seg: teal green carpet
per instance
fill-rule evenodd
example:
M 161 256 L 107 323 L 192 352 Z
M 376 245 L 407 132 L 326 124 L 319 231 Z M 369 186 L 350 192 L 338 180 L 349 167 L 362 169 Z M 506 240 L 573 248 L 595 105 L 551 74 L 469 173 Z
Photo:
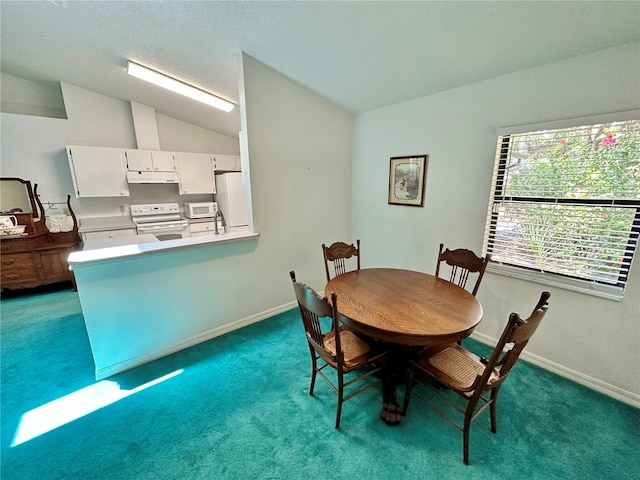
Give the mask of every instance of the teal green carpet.
M 293 310 L 97 383 L 93 378 L 93 363 L 77 294 L 70 290 L 8 299 L 1 301 L 1 475 L 3 480 L 102 479 L 299 479 L 303 478 L 360 479 L 640 479 L 640 411 L 524 362 L 519 363 L 501 391 L 498 407 L 498 434 L 492 435 L 486 413 L 474 423 L 471 434 L 470 467 L 462 463 L 462 435 L 458 430 L 414 400 L 400 426 L 390 427 L 379 420 L 380 392 L 375 388 L 345 404 L 340 432 L 334 429 L 335 394 L 319 379 L 314 397 L 308 396 L 309 368 L 308 351 L 297 310 Z M 487 347 L 468 340 L 466 346 L 479 351 Z M 106 402 L 114 392 L 121 397 L 118 401 Z M 92 411 L 96 399 L 105 404 Z M 27 426 L 37 429 L 27 435 Z

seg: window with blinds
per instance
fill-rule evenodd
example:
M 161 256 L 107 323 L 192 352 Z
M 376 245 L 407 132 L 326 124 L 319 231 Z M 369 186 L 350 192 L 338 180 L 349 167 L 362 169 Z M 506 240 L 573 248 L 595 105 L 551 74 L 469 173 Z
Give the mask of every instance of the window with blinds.
M 640 233 L 640 121 L 634 120 L 511 134 L 499 136 L 485 238 L 485 250 L 496 264 L 510 267 L 515 276 L 527 277 L 527 272 L 539 280 L 543 275 L 560 286 L 565 280 L 570 284 L 589 283 L 587 289 L 609 291 L 612 298 L 620 298 L 624 290 Z

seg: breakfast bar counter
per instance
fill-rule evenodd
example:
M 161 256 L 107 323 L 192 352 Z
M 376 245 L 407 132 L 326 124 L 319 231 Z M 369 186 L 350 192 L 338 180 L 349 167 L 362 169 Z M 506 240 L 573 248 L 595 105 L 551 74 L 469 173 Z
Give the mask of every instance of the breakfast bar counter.
M 79 266 L 94 262 L 114 260 L 121 258 L 199 246 L 254 239 L 260 237 L 258 233 L 244 231 L 189 238 L 170 240 L 160 242 L 151 234 L 115 238 L 102 241 L 88 242 L 83 250 L 71 254 L 67 260 L 73 271 Z M 107 241 L 112 239 L 111 246 Z
M 219 271 L 233 271 L 233 266 L 251 261 L 251 255 L 257 246 L 258 233 L 246 231 L 164 241 L 152 241 L 141 243 L 129 243 L 105 248 L 91 248 L 71 253 L 67 261 L 74 274 L 94 361 L 96 379 L 102 379 L 260 320 L 250 315 L 243 319 L 236 318 L 228 301 L 234 287 Z M 140 235 L 137 241 L 146 239 Z

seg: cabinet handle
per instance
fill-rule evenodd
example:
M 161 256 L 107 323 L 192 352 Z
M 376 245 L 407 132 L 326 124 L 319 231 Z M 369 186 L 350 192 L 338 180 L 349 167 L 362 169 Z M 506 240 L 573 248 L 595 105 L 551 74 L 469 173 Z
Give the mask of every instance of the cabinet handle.
M 2 260 L 2 264 L 7 265 L 11 265 L 16 262 L 13 260 Z
M 19 275 L 15 274 L 10 274 L 6 275 L 6 278 L 12 280 L 18 279 L 19 277 Z

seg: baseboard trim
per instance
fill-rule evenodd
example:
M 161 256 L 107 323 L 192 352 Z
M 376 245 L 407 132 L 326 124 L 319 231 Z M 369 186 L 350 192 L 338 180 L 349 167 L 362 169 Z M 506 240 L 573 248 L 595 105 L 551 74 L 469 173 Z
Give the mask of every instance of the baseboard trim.
M 160 358 L 230 332 L 266 319 L 294 308 L 297 304 L 296 300 L 277 307 L 272 308 L 245 318 L 210 330 L 189 338 L 164 349 L 155 351 L 114 364 L 104 367 L 95 369 L 95 374 L 96 380 L 100 380 Z
M 525 350 L 521 355 L 522 359 L 542 368 L 549 371 L 611 397 L 622 402 L 640 409 L 640 395 L 638 395 L 602 381 L 556 363 L 534 354 L 529 353 Z M 486 345 L 496 346 L 497 340 L 475 331 L 470 337 Z

